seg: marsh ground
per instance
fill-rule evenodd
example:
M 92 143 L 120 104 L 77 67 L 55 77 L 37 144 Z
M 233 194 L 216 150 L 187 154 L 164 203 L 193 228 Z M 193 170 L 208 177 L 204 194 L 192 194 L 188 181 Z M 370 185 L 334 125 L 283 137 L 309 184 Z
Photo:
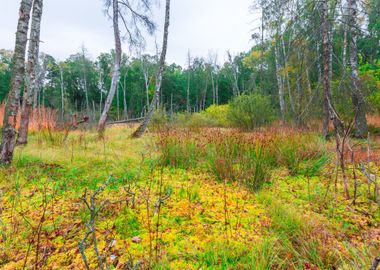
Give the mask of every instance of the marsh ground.
M 0 269 L 85 269 L 78 245 L 88 230 L 86 226 L 91 217 L 82 198 L 87 198 L 112 175 L 110 185 L 96 197 L 97 213 L 95 226 L 100 256 L 110 269 L 368 269 L 378 252 L 380 243 L 380 212 L 367 191 L 367 184 L 358 185 L 356 205 L 343 197 L 340 175 L 335 189 L 335 167 L 333 145 L 326 145 L 313 134 L 306 141 L 313 137 L 323 155 L 313 156 L 306 154 L 316 148 L 301 147 L 293 150 L 292 145 L 301 145 L 303 134 L 293 140 L 281 155 L 269 156 L 275 152 L 262 152 L 254 142 L 262 140 L 263 135 L 248 135 L 247 142 L 235 147 L 235 139 L 227 140 L 233 148 L 219 148 L 230 135 L 218 130 L 198 130 L 186 131 L 186 135 L 165 134 L 165 142 L 160 135 L 150 135 L 138 140 L 129 139 L 130 128 L 121 126 L 108 129 L 105 140 L 100 140 L 94 131 L 75 131 L 62 143 L 64 133 L 43 131 L 32 134 L 28 146 L 17 149 L 13 166 L 0 169 L 1 214 L 0 223 Z M 92 241 L 88 241 L 85 252 L 91 269 L 97 269 L 98 263 Z M 250 174 L 264 180 L 253 188 L 244 181 Z M 215 148 L 202 150 L 202 137 L 215 142 Z M 248 158 L 241 154 L 251 142 L 256 145 Z M 228 164 L 231 154 L 242 163 Z M 289 138 L 288 131 L 277 131 L 280 137 Z M 357 170 L 358 178 L 364 183 L 366 178 Z M 273 142 L 269 139 L 262 149 L 268 149 Z M 245 167 L 246 160 L 257 160 L 249 166 Z M 203 152 L 209 153 L 213 151 L 214 155 L 201 156 Z M 268 157 L 268 163 L 257 162 Z M 352 171 L 348 166 L 350 184 Z M 379 142 L 373 141 L 373 148 L 377 147 Z M 377 171 L 376 164 L 372 164 L 372 170 Z

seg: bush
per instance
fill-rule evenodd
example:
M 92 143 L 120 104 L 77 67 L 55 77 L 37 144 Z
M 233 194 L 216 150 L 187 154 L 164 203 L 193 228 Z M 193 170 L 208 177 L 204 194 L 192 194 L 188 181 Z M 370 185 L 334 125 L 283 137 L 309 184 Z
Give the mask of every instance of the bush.
M 165 110 L 161 108 L 155 110 L 152 116 L 151 120 L 149 124 L 149 128 L 153 131 L 160 131 L 164 129 L 167 125 L 169 121 L 167 114 Z
M 231 124 L 230 123 L 227 116 L 228 116 L 229 110 L 230 109 L 229 105 L 212 105 L 206 109 L 202 114 L 212 121 L 214 125 L 214 126 L 223 127 L 227 127 Z
M 187 114 L 189 113 L 178 113 L 173 116 L 172 121 L 172 125 L 176 127 L 187 128 L 193 128 L 216 127 L 228 127 L 229 123 L 227 117 L 229 109 L 229 105 L 212 105 L 205 110 L 199 113 Z
M 362 87 L 363 91 L 367 97 L 367 100 L 371 110 L 379 113 L 380 111 L 380 81 L 370 74 L 367 73 L 362 76 L 361 77 Z
M 275 113 L 273 108 L 269 97 L 258 94 L 245 94 L 234 98 L 230 104 L 230 108 L 228 112 L 228 118 L 235 127 L 241 128 L 247 130 L 251 130 L 255 128 L 270 124 L 275 120 Z
M 204 113 L 193 113 L 189 118 L 189 120 L 186 125 L 187 127 L 194 128 L 211 127 L 216 126 L 216 122 L 212 119 L 208 118 Z

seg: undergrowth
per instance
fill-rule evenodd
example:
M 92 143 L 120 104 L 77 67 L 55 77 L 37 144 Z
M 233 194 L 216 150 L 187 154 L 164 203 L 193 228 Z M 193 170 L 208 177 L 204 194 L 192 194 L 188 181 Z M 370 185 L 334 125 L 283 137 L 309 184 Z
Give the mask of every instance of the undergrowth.
M 263 132 L 247 133 L 218 129 L 203 129 L 197 132 L 182 129 L 168 131 L 161 133 L 157 144 L 162 154 L 161 158 L 163 165 L 186 169 L 195 169 L 200 168 L 212 173 L 220 180 L 228 179 L 239 182 L 256 191 L 266 182 L 270 180 L 271 171 L 279 167 L 285 167 L 291 175 L 303 175 L 312 176 L 317 175 L 328 161 L 329 157 L 324 144 L 319 137 L 311 133 L 298 133 L 292 130 L 278 131 L 269 129 Z
M 379 250 L 379 215 L 372 211 L 376 205 L 365 200 L 366 185 L 359 185 L 357 206 L 344 199 L 342 194 L 334 189 L 334 178 L 328 173 L 331 168 L 327 147 L 315 134 L 283 129 L 268 129 L 252 133 L 242 133 L 224 129 L 190 130 L 173 130 L 157 137 L 149 135 L 140 140 L 127 140 L 129 129 L 114 126 L 100 142 L 95 132 L 83 130 L 72 132 L 62 141 L 62 132 L 53 131 L 50 135 L 42 132 L 33 133 L 26 147 L 17 149 L 13 166 L 0 169 L 0 269 L 83 269 L 84 265 L 78 245 L 81 240 L 85 246 L 83 250 L 91 269 L 97 269 L 99 258 L 94 250 L 92 240 L 82 241 L 87 232 L 91 213 L 83 199 L 91 196 L 112 173 L 113 182 L 96 197 L 97 214 L 94 226 L 101 260 L 112 269 L 319 269 L 368 269 Z

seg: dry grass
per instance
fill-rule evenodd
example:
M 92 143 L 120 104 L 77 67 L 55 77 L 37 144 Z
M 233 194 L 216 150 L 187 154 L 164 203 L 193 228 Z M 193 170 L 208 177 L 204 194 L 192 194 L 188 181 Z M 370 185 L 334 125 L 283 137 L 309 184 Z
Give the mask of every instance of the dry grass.
M 369 115 L 368 117 L 367 115 L 367 120 L 369 125 L 374 125 L 372 126 L 380 127 L 380 115 Z
M 44 107 L 42 107 L 38 109 L 34 109 L 30 118 L 29 129 L 31 131 L 39 131 L 45 129 L 52 129 L 56 128 L 57 124 L 57 110 L 52 109 Z M 5 104 L 1 104 L 0 107 L 0 125 L 2 125 L 4 117 Z M 16 127 L 19 128 L 20 118 L 21 117 L 20 112 L 17 117 L 17 123 Z

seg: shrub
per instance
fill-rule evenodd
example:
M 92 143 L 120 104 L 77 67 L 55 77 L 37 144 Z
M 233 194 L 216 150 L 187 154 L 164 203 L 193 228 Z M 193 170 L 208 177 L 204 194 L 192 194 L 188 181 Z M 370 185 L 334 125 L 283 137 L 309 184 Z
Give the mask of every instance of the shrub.
M 247 130 L 251 130 L 255 128 L 270 124 L 275 120 L 275 113 L 273 108 L 269 97 L 258 94 L 244 94 L 233 99 L 230 104 L 230 108 L 228 112 L 228 118 L 235 127 L 241 128 Z
M 167 114 L 165 110 L 161 108 L 160 108 L 156 110 L 155 111 L 148 126 L 153 130 L 151 131 L 159 131 L 164 129 L 167 125 L 169 120 Z
M 229 105 L 212 105 L 206 109 L 202 114 L 207 118 L 213 121 L 214 126 L 223 127 L 228 127 L 230 124 L 228 119 Z
M 194 128 L 217 127 L 229 127 L 229 122 L 227 116 L 229 109 L 229 105 L 212 105 L 205 110 L 199 113 L 187 114 L 189 113 L 179 113 L 175 114 L 171 120 L 171 124 L 175 127 L 188 128 Z
M 369 105 L 372 110 L 378 113 L 380 112 L 380 81 L 370 74 L 367 73 L 361 77 L 363 92 L 366 94 Z
M 186 124 L 186 126 L 191 128 L 195 128 L 212 127 L 217 125 L 215 121 L 203 113 L 195 113 L 190 116 L 188 121 Z

